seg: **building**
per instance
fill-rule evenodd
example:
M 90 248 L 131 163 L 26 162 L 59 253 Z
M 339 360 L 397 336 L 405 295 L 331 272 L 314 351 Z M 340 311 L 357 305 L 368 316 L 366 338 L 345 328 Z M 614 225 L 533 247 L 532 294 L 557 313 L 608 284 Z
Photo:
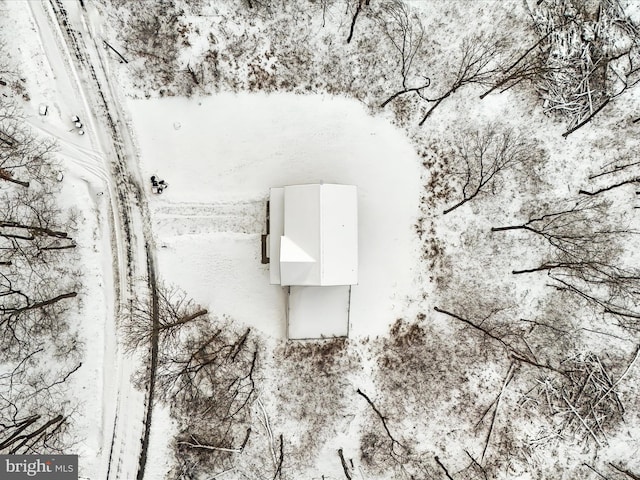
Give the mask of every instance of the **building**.
M 358 283 L 358 224 L 357 187 L 349 185 L 327 184 L 320 183 L 271 188 L 269 206 L 269 227 L 268 250 L 271 284 L 289 287 L 288 326 L 289 338 L 310 338 L 344 336 L 348 335 L 348 312 L 351 286 Z

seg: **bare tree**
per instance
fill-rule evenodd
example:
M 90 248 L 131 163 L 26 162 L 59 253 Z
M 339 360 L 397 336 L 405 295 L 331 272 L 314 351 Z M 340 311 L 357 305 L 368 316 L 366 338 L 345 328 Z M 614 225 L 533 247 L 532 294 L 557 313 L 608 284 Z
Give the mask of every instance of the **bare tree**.
M 500 319 L 498 315 L 503 309 L 494 307 L 487 312 L 479 319 L 471 319 L 454 312 L 449 311 L 438 307 L 434 307 L 435 311 L 446 315 L 460 322 L 464 325 L 470 327 L 474 331 L 485 337 L 505 351 L 510 356 L 511 360 L 545 370 L 560 372 L 558 367 L 539 361 L 536 352 L 533 351 L 526 339 L 526 334 L 527 328 L 512 322 L 510 318 L 504 319 Z
M 75 332 L 71 330 L 65 317 L 77 293 L 77 285 L 68 279 L 69 272 L 58 266 L 64 261 L 69 262 L 63 253 L 76 245 L 58 226 L 59 217 L 51 196 L 31 189 L 24 194 L 23 187 L 12 184 L 4 192 L 3 202 L 6 208 L 0 217 L 0 344 L 0 392 L 0 453 L 27 453 L 62 452 L 70 446 L 73 436 L 69 423 L 74 412 L 73 404 L 66 395 L 66 382 L 80 367 L 80 343 Z
M 380 104 L 381 109 L 398 97 L 408 93 L 414 93 L 422 97 L 422 91 L 430 86 L 430 79 L 424 75 L 416 86 L 414 82 L 414 60 L 422 48 L 424 36 L 424 28 L 420 19 L 415 13 L 410 12 L 409 8 L 402 0 L 395 0 L 382 5 L 375 18 L 380 27 L 392 44 L 399 56 L 400 71 L 402 88 L 397 91 Z
M 32 134 L 26 126 L 20 111 L 10 98 L 1 96 L 0 104 L 0 205 L 0 319 L 0 452 L 9 454 L 62 453 L 73 443 L 73 430 L 69 427 L 76 407 L 67 392 L 67 382 L 80 367 L 81 345 L 76 332 L 70 328 L 66 316 L 78 292 L 78 273 L 71 274 L 73 259 L 70 254 L 76 246 L 71 234 L 75 222 L 72 214 L 63 211 L 56 205 L 55 187 L 51 182 L 53 144 Z
M 160 343 L 172 345 L 180 341 L 181 327 L 208 314 L 207 310 L 194 303 L 184 292 L 176 287 L 163 285 L 157 289 L 158 305 L 158 337 Z M 125 345 L 128 350 L 133 351 L 140 348 L 145 348 L 150 345 L 152 338 L 152 330 L 151 309 L 149 303 L 137 301 L 133 306 L 133 310 L 129 318 L 130 320 L 125 333 Z
M 0 96 L 0 180 L 28 187 L 30 180 L 42 181 L 43 177 L 51 175 L 51 154 L 54 150 L 55 146 L 54 142 L 34 136 L 24 125 L 24 120 L 20 111 L 15 103 Z
M 312 7 L 316 7 L 321 11 L 322 15 L 322 27 L 326 27 L 326 21 L 327 15 L 330 9 L 334 4 L 336 0 L 311 0 Z
M 368 395 L 358 388 L 355 392 L 364 399 L 374 414 L 378 423 L 386 434 L 381 437 L 373 433 L 366 433 L 361 444 L 361 453 L 365 462 L 369 466 L 375 466 L 375 462 L 391 463 L 392 471 L 402 478 L 432 478 L 435 470 L 423 456 L 419 455 L 410 448 L 411 442 L 403 440 L 398 440 L 399 436 L 391 431 L 387 417 L 382 413 L 376 404 Z M 439 459 L 435 455 L 435 462 L 440 465 Z
M 0 442 L 0 453 L 9 454 L 65 453 L 66 449 L 70 447 L 73 441 L 73 436 L 69 424 L 75 408 L 65 394 L 66 382 L 82 366 L 79 362 L 74 366 L 61 365 L 56 367 L 48 356 L 45 345 L 41 344 L 37 348 L 16 361 L 2 364 L 4 373 L 0 374 Z M 77 351 L 69 351 L 65 354 L 77 361 Z M 44 369 L 42 363 L 48 365 Z
M 531 83 L 544 101 L 545 111 L 567 117 L 570 121 L 569 128 L 563 134 L 564 138 L 588 123 L 612 101 L 640 82 L 640 28 L 624 10 L 620 2 L 608 0 L 599 0 L 592 2 L 550 0 L 538 3 L 536 8 L 530 12 L 532 26 L 536 39 L 523 51 L 513 53 L 500 62 L 504 65 L 500 68 L 490 89 L 483 94 L 481 98 L 498 89 L 503 91 L 523 82 Z
M 73 437 L 68 425 L 75 410 L 66 393 L 66 382 L 80 367 L 80 343 L 75 332 L 70 329 L 65 317 L 77 293 L 52 266 L 60 260 L 44 252 L 36 261 L 26 255 L 30 252 L 27 247 L 20 257 L 5 262 L 0 268 L 0 373 L 0 453 L 39 453 L 62 452 L 69 447 Z
M 500 63 L 499 69 L 489 89 L 479 96 L 482 100 L 491 93 L 497 90 L 503 92 L 515 86 L 524 82 L 535 83 L 541 78 L 549 74 L 554 67 L 547 63 L 549 52 L 548 38 L 556 29 L 550 31 L 537 40 L 534 40 L 532 45 L 522 52 L 513 52 L 507 55 Z
M 178 455 L 199 459 L 206 464 L 220 466 L 232 461 L 232 454 L 241 452 L 250 434 L 250 406 L 255 397 L 258 351 L 248 329 L 238 337 L 221 328 L 202 326 L 201 330 L 188 337 L 182 346 L 184 351 L 161 354 L 158 375 L 158 386 L 172 403 L 178 401 L 174 413 L 178 413 L 182 424 L 182 432 L 177 439 Z M 198 445 L 192 441 L 197 438 Z
M 0 358 L 4 359 L 8 356 L 21 356 L 32 347 L 38 335 L 44 334 L 53 336 L 64 330 L 64 325 L 59 327 L 59 318 L 64 311 L 63 301 L 77 296 L 76 292 L 72 291 L 53 296 L 46 295 L 43 299 L 32 299 L 21 290 L 15 290 L 4 273 L 0 273 L 1 298 L 4 303 L 0 308 L 0 338 L 3 342 L 3 353 Z
M 622 245 L 636 233 L 624 226 L 609 202 L 592 197 L 588 197 L 542 215 L 531 216 L 526 222 L 515 225 L 491 228 L 493 232 L 514 231 L 525 231 L 533 234 L 542 239 L 552 247 L 547 259 L 537 266 L 514 270 L 513 274 L 521 274 L 545 271 L 553 281 L 552 285 L 557 289 L 575 294 L 604 312 L 620 318 L 624 325 L 635 328 L 640 318 L 638 291 L 640 291 L 640 271 L 633 265 L 625 265 Z
M 369 6 L 371 0 L 355 0 L 355 10 L 353 14 L 350 26 L 349 34 L 347 38 L 347 44 L 349 44 L 353 38 L 354 33 L 357 20 L 363 8 Z
M 559 251 L 565 261 L 584 260 L 594 260 L 598 258 L 602 258 L 608 249 L 613 247 L 612 240 L 617 234 L 628 234 L 630 230 L 616 228 L 604 219 L 611 207 L 611 203 L 601 200 L 586 198 L 561 204 L 549 213 L 538 215 L 532 215 L 526 222 L 509 226 L 493 227 L 492 232 L 521 230 L 533 233 L 541 237 Z
M 535 410 L 541 430 L 536 434 L 538 443 L 571 436 L 581 441 L 592 442 L 598 447 L 606 443 L 608 436 L 623 420 L 625 409 L 622 399 L 618 394 L 619 385 L 636 361 L 640 348 L 636 348 L 631 360 L 625 365 L 619 356 L 608 356 L 606 361 L 594 352 L 577 352 L 561 342 L 561 335 L 549 342 L 549 337 L 535 339 L 541 332 L 528 328 L 512 318 L 498 318 L 493 311 L 479 319 L 463 317 L 459 314 L 436 307 L 436 311 L 444 314 L 479 333 L 506 352 L 512 361 L 501 390 L 491 404 L 484 411 L 476 426 L 480 425 L 491 414 L 482 454 L 479 460 L 482 464 L 491 439 L 503 392 L 517 374 L 518 389 L 522 392 L 518 402 L 521 406 Z M 535 321 L 535 325 L 550 329 L 557 329 L 553 324 L 546 324 Z M 614 373 L 619 367 L 621 372 L 616 380 Z
M 9 184 L 0 191 L 0 201 L 3 207 L 0 213 L 0 336 L 3 346 L 1 358 L 18 358 L 38 343 L 38 335 L 57 337 L 67 326 L 61 317 L 66 308 L 65 301 L 77 295 L 76 286 L 71 282 L 61 281 L 55 267 L 63 261 L 65 252 L 75 248 L 76 244 L 72 237 L 67 233 L 74 223 L 73 217 L 62 212 L 55 203 L 55 198 L 48 180 L 51 144 L 34 137 L 22 123 L 19 113 L 13 107 L 1 109 L 0 128 L 10 124 L 12 143 L 0 148 L 0 163 L 3 180 L 8 180 Z M 35 187 L 25 190 L 29 183 L 13 178 L 15 174 L 39 180 Z
M 495 189 L 496 182 L 500 176 L 511 170 L 530 166 L 541 159 L 542 153 L 532 141 L 510 129 L 501 130 L 496 126 L 491 126 L 487 129 L 460 133 L 454 140 L 455 144 L 451 152 L 451 162 L 450 169 L 460 185 L 461 199 L 442 213 L 447 214 L 484 193 Z
M 176 454 L 182 463 L 194 463 L 194 468 L 214 467 L 219 468 L 232 465 L 234 455 L 241 452 L 250 435 L 251 404 L 255 397 L 259 355 L 259 346 L 250 329 L 238 333 L 229 319 L 211 318 L 206 310 L 192 302 L 183 292 L 175 288 L 159 287 L 158 292 L 158 356 L 155 386 L 157 395 L 171 407 L 172 415 L 178 420 L 180 432 L 176 439 Z M 146 301 L 139 301 L 134 305 L 130 324 L 127 329 L 127 345 L 131 348 L 148 348 L 153 336 L 152 306 Z
M 632 480 L 636 480 L 640 479 L 640 473 L 635 473 L 631 471 L 628 467 L 626 468 L 623 466 L 614 464 L 613 462 L 609 462 L 609 466 L 615 471 L 624 475 L 625 475 L 625 478 L 628 478 Z
M 432 97 L 425 95 L 422 97 L 426 102 L 434 104 L 428 110 L 418 125 L 423 125 L 436 108 L 446 99 L 463 87 L 472 84 L 489 85 L 498 71 L 498 67 L 495 61 L 498 54 L 501 49 L 499 42 L 480 36 L 474 36 L 472 37 L 467 37 L 462 41 L 459 59 L 457 61 L 457 69 L 453 75 L 448 87 L 444 90 L 442 94 Z
M 76 245 L 73 239 L 67 232 L 67 228 L 75 223 L 73 215 L 63 216 L 60 210 L 56 205 L 52 193 L 42 189 L 32 190 L 18 193 L 11 189 L 0 191 L 0 198 L 4 207 L 0 214 L 0 265 L 14 265 L 17 269 L 32 270 L 34 265 L 43 265 L 58 257 L 62 251 L 73 249 Z
M 274 401 L 278 408 L 279 428 L 285 431 L 297 429 L 297 441 L 288 447 L 288 463 L 311 464 L 317 453 L 315 446 L 329 440 L 335 431 L 347 428 L 349 415 L 353 413 L 349 399 L 345 394 L 350 385 L 349 377 L 356 365 L 353 346 L 348 339 L 338 338 L 298 342 L 282 342 L 272 355 L 279 373 L 275 389 Z M 332 412 L 332 415 L 316 415 L 315 412 Z M 320 396 L 313 392 L 324 392 Z
M 625 154 L 618 156 L 613 160 L 602 165 L 597 173 L 591 174 L 588 178 L 589 181 L 601 182 L 599 187 L 592 186 L 585 189 L 580 189 L 578 193 L 582 195 L 592 196 L 596 196 L 627 185 L 634 185 L 640 184 L 640 175 L 638 168 L 640 161 L 636 161 L 634 153 L 630 152 Z M 603 179 L 609 179 L 605 185 Z

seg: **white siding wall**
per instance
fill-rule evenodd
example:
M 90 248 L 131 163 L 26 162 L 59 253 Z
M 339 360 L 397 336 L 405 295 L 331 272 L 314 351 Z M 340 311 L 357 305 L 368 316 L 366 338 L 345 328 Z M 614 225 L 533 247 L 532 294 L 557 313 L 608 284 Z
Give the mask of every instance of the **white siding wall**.
M 280 239 L 284 232 L 284 188 L 270 188 L 269 219 L 269 255 L 270 261 L 269 265 L 270 271 L 270 284 L 281 284 L 280 269 Z

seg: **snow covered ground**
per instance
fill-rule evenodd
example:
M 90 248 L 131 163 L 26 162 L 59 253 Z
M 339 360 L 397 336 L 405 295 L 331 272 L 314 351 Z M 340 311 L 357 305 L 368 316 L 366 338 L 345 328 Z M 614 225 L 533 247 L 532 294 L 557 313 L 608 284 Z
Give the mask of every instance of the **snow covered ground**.
M 14 23 L 11 29 L 14 41 L 20 44 L 17 58 L 11 59 L 20 62 L 31 101 L 24 103 L 26 120 L 36 133 L 56 140 L 58 145 L 57 159 L 63 176 L 59 198 L 61 207 L 75 209 L 78 213 L 75 237 L 78 245 L 77 254 L 82 265 L 81 280 L 83 287 L 79 294 L 79 305 L 71 325 L 78 329 L 86 353 L 82 367 L 70 379 L 75 398 L 79 401 L 81 414 L 76 416 L 74 425 L 79 441 L 76 452 L 84 459 L 80 463 L 82 475 L 96 479 L 103 470 L 99 457 L 104 449 L 103 436 L 109 428 L 103 421 L 111 421 L 108 411 L 115 406 L 102 403 L 103 394 L 107 399 L 113 386 L 110 379 L 118 372 L 103 367 L 112 363 L 116 345 L 114 318 L 114 304 L 110 233 L 110 199 L 104 193 L 107 187 L 107 176 L 104 159 L 89 135 L 81 136 L 71 121 L 71 115 L 81 115 L 86 109 L 66 58 L 57 52 L 58 42 L 43 5 L 33 2 L 6 2 L 4 8 Z M 47 105 L 47 116 L 41 116 L 38 112 L 40 105 Z
M 284 294 L 281 287 L 269 285 L 268 266 L 260 263 L 260 234 L 265 232 L 266 201 L 270 187 L 294 184 L 326 182 L 357 185 L 359 194 L 359 284 L 351 290 L 351 335 L 359 336 L 384 334 L 414 288 L 417 241 L 412 229 L 417 217 L 421 178 L 416 153 L 401 131 L 379 118 L 372 117 L 355 101 L 337 97 L 282 94 L 221 94 L 206 98 L 131 100 L 128 105 L 140 150 L 141 168 L 145 179 L 156 173 L 171 185 L 162 195 L 153 195 L 147 187 L 158 251 L 158 259 L 164 282 L 176 284 L 218 315 L 227 315 L 281 339 L 285 334 Z
M 1 5 L 12 21 L 1 24 L 19 46 L 14 53 L 24 75 L 26 121 L 40 134 L 57 140 L 63 176 L 61 202 L 80 211 L 77 239 L 83 286 L 74 320 L 88 352 L 71 385 L 82 406 L 75 423 L 82 477 L 133 479 L 137 471 L 146 395 L 134 388 L 130 376 L 144 366 L 140 358 L 124 356 L 118 333 L 119 294 L 144 284 L 146 261 L 156 266 L 160 282 L 177 286 L 213 314 L 251 327 L 287 354 L 285 289 L 269 284 L 268 265 L 261 264 L 261 234 L 265 233 L 266 202 L 270 187 L 321 182 L 357 185 L 359 194 L 359 283 L 351 291 L 349 342 L 326 355 L 355 354 L 364 357 L 336 367 L 343 358 L 313 358 L 303 366 L 310 378 L 294 377 L 307 352 L 318 354 L 304 342 L 297 343 L 290 381 L 268 377 L 258 389 L 267 409 L 258 412 L 254 439 L 268 430 L 275 460 L 274 437 L 266 425 L 268 414 L 294 450 L 319 431 L 317 450 L 307 454 L 325 471 L 342 478 L 335 451 L 341 447 L 352 461 L 362 455 L 362 434 L 384 434 L 379 419 L 354 389 L 363 388 L 383 407 L 394 433 L 410 437 L 420 427 L 418 452 L 439 452 L 446 463 L 472 469 L 465 455 L 484 453 L 484 424 L 493 405 L 496 413 L 502 396 L 511 410 L 499 413 L 486 467 L 525 477 L 531 464 L 551 469 L 555 461 L 567 468 L 563 479 L 587 457 L 572 443 L 557 450 L 568 458 L 544 458 L 555 446 L 543 445 L 524 460 L 511 460 L 511 447 L 498 444 L 516 414 L 522 429 L 514 428 L 520 448 L 537 435 L 536 422 L 545 422 L 521 408 L 523 383 L 508 390 L 501 368 L 513 360 L 510 352 L 499 358 L 486 337 L 432 311 L 437 301 L 480 319 L 491 308 L 512 302 L 534 320 L 557 307 L 563 319 L 565 305 L 545 304 L 551 296 L 545 275 L 513 278 L 511 270 L 537 264 L 542 254 L 528 236 L 492 235 L 491 227 L 520 221 L 533 200 L 552 203 L 585 186 L 588 176 L 627 155 L 640 139 L 616 118 L 602 116 L 567 140 L 559 138 L 561 121 L 545 116 L 528 94 L 516 89 L 479 103 L 476 92 L 452 95 L 418 134 L 412 125 L 403 130 L 391 124 L 389 108 L 377 116 L 361 102 L 340 96 L 282 93 L 217 93 L 207 96 L 132 99 L 124 78 L 133 71 L 102 51 L 103 22 L 111 11 L 102 5 L 86 9 L 75 2 L 12 2 Z M 439 141 L 458 127 L 488 124 L 495 120 L 507 122 L 535 137 L 548 152 L 528 183 L 507 176 L 504 186 L 446 217 L 439 214 L 453 194 L 425 207 L 425 169 L 415 149 L 441 154 Z M 166 406 L 154 407 L 146 479 L 162 479 L 174 465 L 172 439 L 177 427 Z M 52 5 L 67 5 L 70 25 L 86 40 L 88 60 L 105 88 L 103 100 L 121 134 L 114 137 L 98 106 L 94 81 L 78 67 L 53 16 Z M 603 339 L 616 347 L 615 386 L 633 408 L 636 389 L 620 360 L 636 344 L 613 328 L 602 335 L 593 329 L 589 348 L 607 350 Z M 219 48 L 203 29 L 216 29 L 219 19 L 234 26 L 234 7 L 212 5 L 206 7 L 218 13 L 183 20 L 195 47 Z M 630 459 L 637 455 L 637 409 L 630 408 L 628 432 L 612 437 L 603 458 Z M 424 240 L 416 235 L 415 223 L 426 216 L 441 249 L 432 255 L 444 263 L 426 269 Z M 328 410 L 307 411 L 304 394 L 323 384 L 336 401 Z M 417 352 L 398 382 L 387 375 L 395 357 L 384 350 Z M 124 226 L 131 227 L 135 241 L 153 240 L 136 252 L 134 269 L 123 248 Z M 634 191 L 619 190 L 619 202 L 633 225 Z M 170 185 L 160 196 L 151 192 L 150 175 L 164 179 Z M 337 10 L 327 17 L 341 36 L 348 25 Z M 429 20 L 460 34 L 461 27 L 435 15 Z M 125 226 L 117 214 L 125 206 L 138 218 Z M 83 137 L 71 123 L 70 116 L 79 114 L 86 125 Z M 128 163 L 124 173 L 113 168 L 116 149 Z M 629 136 L 624 148 L 616 142 L 616 129 L 625 127 Z M 455 7 L 457 18 L 477 7 L 461 3 Z M 408 324 L 391 335 L 388 327 L 399 318 Z M 599 314 L 578 325 L 602 327 Z M 397 390 L 421 385 L 417 379 L 430 381 L 424 390 Z M 509 458 L 489 455 L 505 447 Z M 479 421 L 470 410 L 487 408 Z M 445 293 L 436 297 L 434 276 Z M 320 476 L 311 464 L 298 468 Z M 491 16 L 497 3 L 480 8 Z M 48 105 L 48 116 L 37 115 L 40 106 Z M 395 81 L 379 86 L 388 95 Z M 427 11 L 429 3 L 408 2 Z M 545 189 L 545 199 L 537 198 L 536 188 Z M 129 267 L 138 277 L 123 279 Z M 123 183 L 129 195 L 119 199 Z M 317 383 L 316 374 L 330 372 Z

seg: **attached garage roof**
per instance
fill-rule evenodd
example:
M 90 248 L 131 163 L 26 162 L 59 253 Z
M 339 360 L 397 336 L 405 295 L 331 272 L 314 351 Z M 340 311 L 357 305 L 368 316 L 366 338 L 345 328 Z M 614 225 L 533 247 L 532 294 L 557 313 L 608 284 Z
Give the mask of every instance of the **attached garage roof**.
M 271 283 L 285 285 L 317 286 L 334 285 L 352 285 L 357 283 L 358 260 L 357 191 L 356 186 L 331 184 L 310 184 L 288 186 L 271 189 L 270 213 L 270 243 Z

